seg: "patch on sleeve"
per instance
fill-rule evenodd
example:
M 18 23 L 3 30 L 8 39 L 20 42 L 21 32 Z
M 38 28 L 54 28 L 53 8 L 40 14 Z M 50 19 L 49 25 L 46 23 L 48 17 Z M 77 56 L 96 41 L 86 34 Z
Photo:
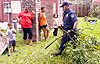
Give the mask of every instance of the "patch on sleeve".
M 71 14 L 71 17 L 74 18 L 74 14 Z
M 68 14 L 65 16 L 68 17 Z

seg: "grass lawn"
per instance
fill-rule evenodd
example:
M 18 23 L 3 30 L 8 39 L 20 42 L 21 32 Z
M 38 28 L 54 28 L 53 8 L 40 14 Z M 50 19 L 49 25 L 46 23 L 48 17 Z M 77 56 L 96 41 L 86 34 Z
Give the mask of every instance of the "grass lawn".
M 0 64 L 72 64 L 70 63 L 74 64 L 77 62 L 73 61 L 72 61 L 70 57 L 74 57 L 70 54 L 72 54 L 77 53 L 78 55 L 75 55 L 76 57 L 75 61 L 79 56 L 81 61 L 83 59 L 85 58 L 82 58 L 81 57 L 83 56 L 80 56 L 83 54 L 84 56 L 85 56 L 83 53 L 86 53 L 88 57 L 89 55 L 88 59 L 87 57 L 85 57 L 90 63 L 91 64 L 92 62 L 90 61 L 92 61 L 96 63 L 97 64 L 99 64 L 100 62 L 100 61 L 98 62 L 96 62 L 94 61 L 96 60 L 100 60 L 100 54 L 99 55 L 100 51 L 99 50 L 95 50 L 95 53 L 97 53 L 92 56 L 94 57 L 90 59 L 89 57 L 91 56 L 89 54 L 93 53 L 92 52 L 92 51 L 88 53 L 89 52 L 84 50 L 84 52 L 80 50 L 80 51 L 77 50 L 78 51 L 74 51 L 74 53 L 72 51 L 74 50 L 71 48 L 69 48 L 70 46 L 68 48 L 68 50 L 64 50 L 63 54 L 59 56 L 53 56 L 50 54 L 57 52 L 58 52 L 58 50 L 59 42 L 61 38 L 53 44 L 47 49 L 44 48 L 55 39 L 53 36 L 52 32 L 50 32 L 50 36 L 49 37 L 51 41 L 44 41 L 44 39 L 42 36 L 42 41 L 40 42 L 34 42 L 35 46 L 24 46 L 23 43 L 22 37 L 22 33 L 17 33 L 16 36 L 16 40 L 17 44 L 16 49 L 18 52 L 19 53 L 14 53 L 12 50 L 11 53 L 12 55 L 8 57 L 8 53 L 7 52 L 2 55 L 0 55 Z M 100 26 L 99 28 L 100 24 L 100 20 L 98 18 L 97 21 L 98 19 L 97 24 L 91 25 L 88 23 L 91 28 L 95 30 L 91 30 L 85 29 L 84 32 L 85 34 L 89 34 L 87 35 L 98 37 L 96 38 L 100 39 Z M 84 28 L 86 27 L 86 23 L 84 21 L 82 17 L 78 17 L 79 22 L 78 27 L 79 28 Z M 62 33 L 63 32 L 59 31 L 58 35 L 59 37 Z M 79 53 L 81 52 L 82 52 L 82 53 L 82 54 L 80 54 Z M 27 43 L 29 43 L 28 40 Z M 97 59 L 95 58 L 96 56 L 97 58 Z M 83 60 L 82 62 L 84 63 Z M 81 64 L 83 63 L 78 63 Z M 97 57 L 98 55 L 99 57 Z
M 88 22 L 89 27 L 92 29 L 93 29 L 95 30 L 85 29 L 84 32 L 84 33 L 90 35 L 90 36 L 94 36 L 100 40 L 100 19 L 94 18 L 88 18 L 89 21 L 89 19 L 93 20 L 97 20 L 96 24 L 90 24 L 90 22 Z M 86 28 L 87 26 L 86 21 L 85 23 L 83 19 L 85 18 L 83 17 L 78 17 L 79 22 L 78 27 L 79 28 L 84 28 L 82 29 Z

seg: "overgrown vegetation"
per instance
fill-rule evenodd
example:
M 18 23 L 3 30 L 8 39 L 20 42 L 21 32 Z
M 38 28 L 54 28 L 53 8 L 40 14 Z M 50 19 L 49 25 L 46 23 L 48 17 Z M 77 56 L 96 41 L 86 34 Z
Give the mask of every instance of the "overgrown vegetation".
M 100 10 L 98 5 L 93 11 L 94 12 L 89 11 L 88 15 L 91 17 L 96 17 L 100 19 Z
M 99 52 L 100 47 L 100 43 L 95 37 L 84 34 L 83 33 L 84 30 L 80 30 L 82 31 L 77 32 L 77 40 L 74 42 L 76 42 L 75 47 L 76 45 L 76 49 L 73 49 L 73 45 L 70 43 L 73 41 L 68 42 L 66 45 L 66 47 L 63 53 L 63 56 L 67 57 L 66 58 L 67 64 L 99 64 L 100 60 L 100 50 Z M 57 48 L 59 46 L 57 43 Z M 60 41 L 59 42 L 60 44 Z
M 44 41 L 44 39 L 42 36 L 42 41 L 40 42 L 34 42 L 35 46 L 28 46 L 28 47 L 23 45 L 22 34 L 23 33 L 17 33 L 16 36 L 16 41 L 17 43 L 16 50 L 20 52 L 16 53 L 15 54 L 12 50 L 11 53 L 12 55 L 9 57 L 8 58 L 7 51 L 2 55 L 0 55 L 0 63 L 3 64 L 100 64 L 100 40 L 99 42 L 100 38 L 100 30 L 99 26 L 100 24 L 100 20 L 95 18 L 92 18 L 96 20 L 97 20 L 97 24 L 92 25 L 88 23 L 90 28 L 94 29 L 95 30 L 85 29 L 87 26 L 82 17 L 80 17 L 78 18 L 79 22 L 78 27 L 80 30 L 82 27 L 82 30 L 78 31 L 77 34 L 77 40 L 74 42 L 76 42 L 75 47 L 76 45 L 76 49 L 73 49 L 73 45 L 70 43 L 73 41 L 71 41 L 67 43 L 66 42 L 66 47 L 62 54 L 63 55 L 57 56 L 53 56 L 50 54 L 54 53 L 58 52 L 58 51 L 60 44 L 61 38 L 59 39 L 47 49 L 44 48 L 49 44 L 55 39 L 52 33 L 53 32 L 50 32 L 50 36 L 49 37 L 51 41 Z M 59 30 L 57 38 L 58 37 L 63 33 L 61 32 L 63 31 Z M 26 42 L 29 43 L 29 41 Z M 90 17 L 89 19 L 91 19 Z

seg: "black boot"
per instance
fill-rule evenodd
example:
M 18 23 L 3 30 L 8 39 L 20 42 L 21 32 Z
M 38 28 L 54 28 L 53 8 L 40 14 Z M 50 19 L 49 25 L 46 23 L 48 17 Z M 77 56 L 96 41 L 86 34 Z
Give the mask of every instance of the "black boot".
M 56 53 L 52 53 L 51 55 L 57 55 L 55 56 L 60 55 L 61 55 L 62 51 L 64 50 L 65 46 L 63 46 L 63 48 L 58 51 L 60 52 Z
M 59 50 L 59 52 L 57 53 L 53 53 L 50 55 L 57 55 L 55 56 L 60 55 L 61 55 L 62 51 L 63 50 Z

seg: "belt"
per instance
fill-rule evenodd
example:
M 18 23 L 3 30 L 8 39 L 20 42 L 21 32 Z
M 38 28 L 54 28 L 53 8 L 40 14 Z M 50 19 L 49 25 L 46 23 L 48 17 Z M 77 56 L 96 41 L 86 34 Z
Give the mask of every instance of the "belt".
M 73 28 L 68 27 L 64 27 L 65 30 L 71 30 Z
M 62 31 L 62 29 L 67 30 L 71 30 L 73 28 L 68 27 L 60 26 L 57 27 L 60 28 Z

